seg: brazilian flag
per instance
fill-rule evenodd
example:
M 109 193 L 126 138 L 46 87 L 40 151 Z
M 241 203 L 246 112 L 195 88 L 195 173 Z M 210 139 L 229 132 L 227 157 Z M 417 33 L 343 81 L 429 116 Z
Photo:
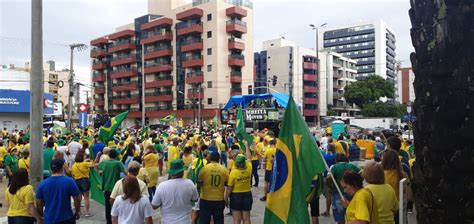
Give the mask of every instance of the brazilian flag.
M 53 133 L 57 136 L 61 136 L 68 133 L 67 129 L 57 124 L 54 124 L 53 127 Z
M 313 190 L 314 182 L 313 180 L 325 171 L 324 161 L 312 136 L 292 97 L 290 97 L 288 105 L 285 112 L 276 146 L 277 150 L 274 159 L 272 177 L 270 183 L 270 192 L 267 196 L 264 223 L 271 224 L 287 223 L 294 224 L 301 224 L 310 223 L 308 211 L 308 204 L 306 200 Z
M 126 117 L 128 115 L 129 111 L 126 111 L 114 117 L 106 122 L 103 127 L 100 128 L 99 134 L 98 136 L 101 141 L 105 143 L 113 136 L 118 128 Z
M 235 132 L 236 132 L 236 136 L 239 141 L 240 149 L 244 151 L 246 150 L 244 144 L 243 145 L 243 140 L 246 140 L 248 144 L 248 146 L 251 146 L 253 144 L 253 140 L 254 138 L 252 136 L 245 132 L 245 127 L 244 122 L 242 109 L 240 108 L 238 109 L 237 118 L 237 122 Z
M 159 120 L 163 123 L 174 122 L 176 122 L 176 116 L 173 112 L 173 114 L 171 114 Z

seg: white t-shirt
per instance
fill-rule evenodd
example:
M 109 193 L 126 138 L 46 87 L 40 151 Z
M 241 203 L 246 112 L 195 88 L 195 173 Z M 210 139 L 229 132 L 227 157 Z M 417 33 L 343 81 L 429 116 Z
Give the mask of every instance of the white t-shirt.
M 82 150 L 82 145 L 79 143 L 75 141 L 72 141 L 68 146 L 68 150 L 70 154 L 70 155 L 75 157 L 77 153 L 81 148 Z
M 116 198 L 116 199 L 112 207 L 111 212 L 111 216 L 118 216 L 118 223 L 144 223 L 144 219 L 152 216 L 153 210 L 151 205 L 147 197 L 142 196 L 138 202 L 132 204 L 129 199 L 124 200 L 122 195 Z
M 321 138 L 321 146 L 323 149 L 327 149 L 328 141 L 329 138 L 325 136 Z
M 165 181 L 158 185 L 154 196 L 152 201 L 152 205 L 161 207 L 161 220 L 162 224 L 166 224 L 170 223 L 177 224 L 187 224 L 191 223 L 192 201 L 198 201 L 198 193 L 196 188 L 192 181 L 187 179 L 180 178 L 178 179 L 173 179 Z

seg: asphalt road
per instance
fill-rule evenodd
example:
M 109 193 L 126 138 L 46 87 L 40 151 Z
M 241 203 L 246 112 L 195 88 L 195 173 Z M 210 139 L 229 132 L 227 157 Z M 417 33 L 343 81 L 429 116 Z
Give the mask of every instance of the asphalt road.
M 263 181 L 264 171 L 259 169 L 259 174 L 260 182 L 258 187 L 253 187 L 252 190 L 253 200 L 254 198 L 251 214 L 251 219 L 252 223 L 263 223 L 264 217 L 265 207 L 265 203 L 259 200 L 263 195 Z M 95 202 L 96 201 L 91 200 L 91 210 L 94 214 L 94 216 L 87 218 L 82 216 L 78 222 L 78 223 L 83 224 L 100 224 L 105 223 L 105 210 L 104 206 Z M 3 208 L 0 208 L 0 224 L 7 223 L 7 219 L 6 215 L 7 209 L 5 203 L 4 195 L 6 187 L 6 180 L 2 181 L 4 182 L 0 182 L 0 201 L 4 204 Z M 319 219 L 319 223 L 326 224 L 330 224 L 335 223 L 332 217 L 325 217 L 321 216 Z M 324 212 L 325 208 L 325 198 L 321 196 L 320 201 L 320 213 Z M 159 208 L 153 217 L 155 223 L 160 223 L 160 213 Z M 408 223 L 416 223 L 414 214 L 409 214 Z M 225 215 L 225 223 L 233 223 L 232 217 Z M 164 181 L 165 179 L 163 176 L 159 181 Z M 226 207 L 225 214 L 229 211 Z

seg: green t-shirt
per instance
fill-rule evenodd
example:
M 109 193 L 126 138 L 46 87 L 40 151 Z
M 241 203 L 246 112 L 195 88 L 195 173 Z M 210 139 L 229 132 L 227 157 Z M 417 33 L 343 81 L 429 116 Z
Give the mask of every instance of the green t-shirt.
M 53 159 L 55 152 L 52 148 L 47 148 L 43 150 L 43 175 L 46 176 L 50 176 L 51 174 L 50 168 L 52 159 Z
M 155 145 L 154 143 L 154 148 L 157 153 L 161 153 L 162 151 L 162 145 L 158 143 L 156 143 Z
M 342 190 L 342 185 L 341 187 L 340 181 L 342 177 L 347 170 L 351 170 L 355 172 L 359 172 L 360 170 L 361 169 L 351 163 L 345 162 L 340 162 L 331 167 L 331 172 L 337 183 L 340 189 Z
M 123 165 L 120 161 L 114 160 L 105 160 L 100 163 L 98 167 L 103 171 L 102 178 L 102 190 L 105 191 L 112 192 L 114 186 L 117 181 L 120 180 L 120 174 L 121 172 L 125 173 L 125 170 Z
M 18 159 L 16 157 L 9 154 L 7 154 L 4 159 L 4 164 L 5 166 L 9 166 L 10 168 L 11 173 L 16 172 L 14 171 L 18 170 Z M 7 177 L 9 177 L 8 174 Z

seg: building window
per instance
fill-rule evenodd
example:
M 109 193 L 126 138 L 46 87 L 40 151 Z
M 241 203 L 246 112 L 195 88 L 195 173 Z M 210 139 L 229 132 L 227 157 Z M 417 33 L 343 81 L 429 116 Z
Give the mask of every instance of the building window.
M 211 105 L 212 103 L 212 98 L 208 98 L 208 105 Z
M 208 48 L 207 51 L 207 55 L 212 55 L 212 48 Z
M 207 34 L 207 38 L 211 38 L 212 36 L 212 31 L 208 31 Z
M 212 88 L 212 81 L 208 81 L 207 86 L 207 88 Z
M 210 65 L 207 65 L 207 71 L 210 72 L 212 71 L 212 64 L 208 64 Z
M 212 14 L 207 14 L 207 21 L 211 21 L 212 19 Z

